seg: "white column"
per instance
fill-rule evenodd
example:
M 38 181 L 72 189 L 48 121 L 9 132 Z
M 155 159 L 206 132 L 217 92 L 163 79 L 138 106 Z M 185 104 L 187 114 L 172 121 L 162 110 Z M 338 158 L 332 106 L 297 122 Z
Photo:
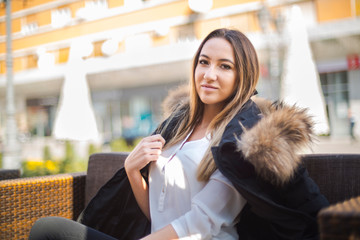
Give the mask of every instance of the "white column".
M 17 140 L 17 128 L 15 116 L 16 110 L 15 111 L 14 95 L 13 70 L 12 47 L 12 40 L 11 17 L 11 0 L 7 0 L 6 3 L 6 68 L 7 79 L 6 90 L 6 134 L 4 147 L 3 164 L 3 168 L 7 169 L 20 168 L 20 147 Z
M 281 81 L 281 98 L 286 102 L 290 104 L 295 104 L 300 107 L 308 109 L 308 113 L 312 116 L 315 123 L 314 130 L 316 134 L 325 134 L 329 132 L 329 126 L 325 108 L 325 102 L 322 91 L 319 76 L 312 55 L 305 24 L 300 7 L 293 5 L 288 13 L 287 20 L 285 24 L 285 32 L 288 38 L 287 48 L 285 53 L 283 73 Z

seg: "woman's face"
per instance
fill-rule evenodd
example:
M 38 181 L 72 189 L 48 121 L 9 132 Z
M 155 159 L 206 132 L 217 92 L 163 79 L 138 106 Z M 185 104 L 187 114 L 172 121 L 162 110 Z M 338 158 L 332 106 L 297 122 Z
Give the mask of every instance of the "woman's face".
M 226 40 L 222 38 L 212 38 L 205 43 L 200 53 L 198 62 L 195 71 L 195 86 L 198 96 L 205 105 L 210 105 L 222 108 L 226 99 L 231 96 L 234 90 L 237 75 L 236 72 L 235 59 L 232 45 Z

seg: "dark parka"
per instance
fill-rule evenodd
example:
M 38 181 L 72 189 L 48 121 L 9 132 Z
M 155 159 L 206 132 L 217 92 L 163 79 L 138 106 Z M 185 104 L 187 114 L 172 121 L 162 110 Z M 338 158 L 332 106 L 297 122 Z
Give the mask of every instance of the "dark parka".
M 256 104 L 250 99 L 242 109 L 227 126 L 218 146 L 211 149 L 217 167 L 232 183 L 242 196 L 246 199 L 247 203 L 239 216 L 237 227 L 240 239 L 269 239 L 318 239 L 316 216 L 319 210 L 329 204 L 319 191 L 318 187 L 308 175 L 307 171 L 303 166 L 297 151 L 311 142 L 311 132 L 312 122 L 304 110 L 279 104 L 272 104 L 268 101 L 258 100 Z M 91 201 L 77 220 L 86 225 L 94 228 L 120 239 L 137 239 L 149 233 L 150 229 L 150 224 L 137 205 L 124 169 L 120 169 L 109 182 L 105 184 Z M 176 116 L 167 124 L 163 123 L 158 131 L 166 125 L 166 130 L 161 132 L 165 140 L 170 140 L 178 120 Z M 147 168 L 142 170 L 145 177 Z

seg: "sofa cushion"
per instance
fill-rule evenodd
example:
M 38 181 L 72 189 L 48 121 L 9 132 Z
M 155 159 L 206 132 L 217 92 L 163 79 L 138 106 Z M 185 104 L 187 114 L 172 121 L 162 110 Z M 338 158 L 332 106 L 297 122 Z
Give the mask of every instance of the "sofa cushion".
M 116 172 L 116 171 L 123 167 L 126 158 L 129 153 L 123 153 L 119 152 L 115 153 L 96 153 L 91 155 L 89 159 L 87 175 L 86 179 L 85 196 L 85 207 L 89 202 L 95 195 L 102 185 L 103 186 Z
M 325 195 L 330 203 L 331 204 L 343 201 L 360 195 L 360 154 L 309 154 L 303 156 L 303 160 L 312 179 L 316 182 L 320 189 L 321 193 Z
M 325 195 L 330 203 L 331 204 L 343 201 L 360 195 L 360 154 L 305 154 L 303 158 L 304 163 L 312 179 L 316 182 L 320 189 L 321 193 Z M 88 170 L 86 179 L 85 200 L 86 205 L 102 186 L 115 174 L 117 170 L 123 167 L 126 158 L 129 153 L 97 153 L 90 156 L 88 166 Z

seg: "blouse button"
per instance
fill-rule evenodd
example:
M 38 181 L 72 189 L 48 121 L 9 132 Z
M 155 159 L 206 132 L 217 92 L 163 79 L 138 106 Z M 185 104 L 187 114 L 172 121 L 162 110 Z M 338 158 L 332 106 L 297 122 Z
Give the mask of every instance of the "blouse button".
M 158 211 L 162 212 L 164 209 L 165 192 L 165 185 L 164 187 L 163 185 L 162 190 L 159 197 L 158 207 Z

